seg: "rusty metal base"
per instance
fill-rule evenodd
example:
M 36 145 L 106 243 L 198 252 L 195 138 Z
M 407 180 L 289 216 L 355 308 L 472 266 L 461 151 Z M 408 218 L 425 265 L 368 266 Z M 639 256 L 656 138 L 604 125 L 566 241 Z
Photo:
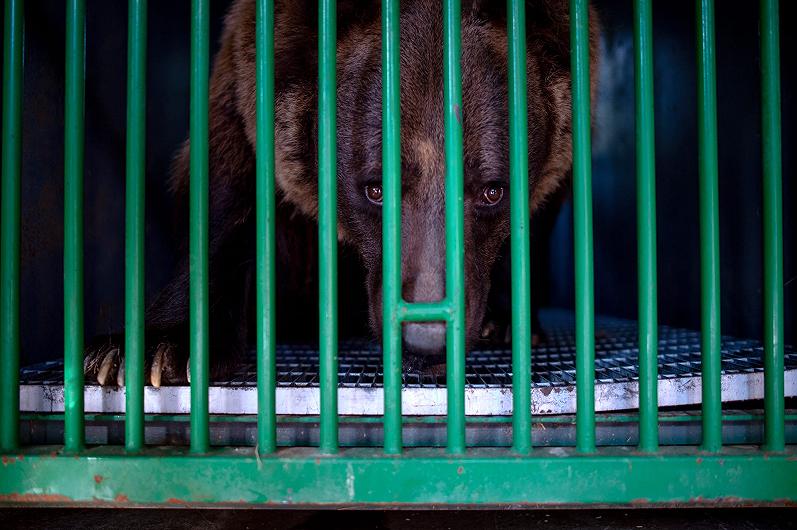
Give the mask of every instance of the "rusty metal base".
M 143 506 L 148 505 L 195 506 L 328 507 L 368 505 L 372 507 L 447 506 L 465 504 L 472 506 L 593 506 L 597 505 L 654 506 L 688 503 L 693 506 L 793 505 L 797 498 L 797 456 L 793 451 L 781 454 L 766 454 L 750 447 L 726 447 L 721 453 L 699 454 L 692 448 L 664 448 L 656 455 L 640 454 L 629 448 L 606 448 L 588 456 L 567 448 L 540 448 L 523 457 L 501 448 L 476 448 L 454 458 L 441 449 L 407 449 L 401 457 L 384 455 L 380 449 L 344 449 L 336 456 L 324 455 L 311 448 L 285 448 L 270 456 L 257 456 L 252 448 L 228 448 L 201 455 L 173 449 L 153 448 L 136 455 L 126 454 L 123 448 L 103 447 L 88 450 L 78 456 L 60 454 L 59 447 L 44 447 L 4 457 L 0 473 L 0 504 L 41 505 Z

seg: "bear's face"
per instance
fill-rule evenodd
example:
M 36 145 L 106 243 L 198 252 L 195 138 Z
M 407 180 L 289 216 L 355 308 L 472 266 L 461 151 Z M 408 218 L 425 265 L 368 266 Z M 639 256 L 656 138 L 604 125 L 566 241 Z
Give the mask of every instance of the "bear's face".
M 509 234 L 509 141 L 506 21 L 505 2 L 462 1 L 462 108 L 457 113 L 463 127 L 465 267 L 467 335 L 469 345 L 479 336 L 490 286 L 490 273 L 501 246 Z M 401 3 L 400 59 L 402 198 L 402 293 L 407 302 L 435 301 L 445 297 L 445 133 L 443 107 L 443 32 L 441 3 L 435 0 L 407 0 Z M 381 38 L 379 2 L 338 1 L 337 100 L 338 230 L 341 241 L 356 248 L 366 267 L 370 322 L 375 336 L 381 336 L 382 322 L 382 187 L 382 97 Z M 276 115 L 276 176 L 281 198 L 311 217 L 317 216 L 317 53 L 316 2 L 277 2 L 275 47 Z M 528 0 L 527 5 L 527 72 L 529 183 L 532 211 L 565 180 L 571 165 L 568 3 L 557 0 Z M 430 356 L 444 354 L 445 325 L 441 323 L 404 324 L 403 341 L 406 353 Z M 243 115 L 253 118 L 253 75 L 238 79 L 244 105 Z M 239 71 L 254 72 L 253 54 L 246 53 L 248 38 L 240 38 Z M 598 32 L 592 23 L 593 71 Z M 253 119 L 247 119 L 247 136 L 254 141 Z
M 401 82 L 402 242 L 402 295 L 407 302 L 432 302 L 446 297 L 445 177 L 446 173 L 443 86 L 443 27 L 439 9 L 425 3 L 420 10 L 406 11 L 401 21 Z M 478 336 L 490 286 L 490 272 L 500 247 L 509 232 L 509 169 L 505 34 L 490 25 L 469 20 L 462 28 L 463 52 L 462 56 L 463 90 L 462 108 L 457 110 L 463 126 L 465 271 L 467 336 L 470 341 Z M 343 64 L 338 103 L 339 201 L 340 222 L 347 242 L 354 244 L 366 265 L 370 320 L 375 334 L 380 335 L 382 308 L 382 226 L 381 63 L 379 33 L 365 31 L 352 37 L 352 47 L 369 51 L 356 65 Z M 411 323 L 403 326 L 403 346 L 409 355 L 443 355 L 445 342 L 444 323 Z M 358 57 L 356 53 L 343 54 L 340 58 Z

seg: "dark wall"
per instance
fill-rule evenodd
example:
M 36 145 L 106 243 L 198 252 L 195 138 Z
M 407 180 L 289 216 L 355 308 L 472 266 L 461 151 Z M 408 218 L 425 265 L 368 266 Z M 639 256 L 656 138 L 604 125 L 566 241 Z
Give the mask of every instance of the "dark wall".
M 59 356 L 63 343 L 63 143 L 65 5 L 62 0 L 39 0 L 25 4 L 25 50 L 23 136 L 23 171 L 21 191 L 22 238 L 21 245 L 21 344 L 23 363 Z M 120 329 L 124 316 L 124 179 L 126 102 L 127 1 L 87 0 L 86 14 L 85 193 L 85 330 L 87 340 L 97 334 Z M 149 2 L 148 33 L 148 65 L 146 197 L 146 291 L 151 296 L 166 283 L 175 262 L 173 205 L 165 184 L 173 153 L 187 135 L 189 105 L 190 1 Z M 211 2 L 211 52 L 215 50 L 228 1 Z
M 717 69 L 722 333 L 759 338 L 762 326 L 762 298 L 761 149 L 758 2 L 726 1 L 716 2 Z M 697 328 L 700 324 L 699 225 L 696 84 L 696 34 L 693 2 L 654 2 L 654 38 L 659 310 L 661 323 Z M 602 66 L 593 145 L 593 186 L 596 311 L 635 319 L 637 308 L 633 30 L 631 2 L 609 0 L 597 2 L 604 25 Z M 794 236 L 795 108 L 795 39 L 786 22 L 795 18 L 794 2 L 781 2 L 781 47 L 783 154 L 786 342 L 794 342 L 794 302 L 797 291 Z M 552 250 L 552 300 L 555 305 L 573 306 L 572 210 L 569 204 L 559 217 Z
M 23 133 L 21 327 L 23 363 L 60 356 L 63 338 L 62 287 L 64 3 L 60 0 L 38 0 L 26 4 L 25 89 Z M 725 0 L 717 3 L 718 78 L 723 332 L 758 337 L 761 326 L 761 181 L 757 14 L 757 2 Z M 699 326 L 699 270 L 694 12 L 692 2 L 658 2 L 654 5 L 659 256 L 659 309 L 662 323 L 694 327 Z M 126 47 L 126 1 L 88 0 L 87 5 L 85 216 L 86 337 L 118 329 L 123 321 L 124 251 L 123 247 Z M 594 221 L 596 308 L 601 312 L 634 318 L 636 311 L 633 73 L 631 1 L 597 1 L 604 23 L 604 52 L 594 145 Z M 148 64 L 146 251 L 147 292 L 151 295 L 167 281 L 175 259 L 173 204 L 165 189 L 170 158 L 188 130 L 189 37 L 190 1 L 150 2 Z M 572 209 L 567 204 L 560 215 L 553 240 L 551 266 L 551 303 L 572 307 Z M 794 35 L 782 30 L 784 198 L 793 196 L 794 155 Z M 784 200 L 787 341 L 793 341 L 795 284 L 793 201 Z M 212 37 L 214 49 L 227 1 L 213 1 L 212 6 Z M 793 2 L 783 2 L 781 21 L 794 20 Z

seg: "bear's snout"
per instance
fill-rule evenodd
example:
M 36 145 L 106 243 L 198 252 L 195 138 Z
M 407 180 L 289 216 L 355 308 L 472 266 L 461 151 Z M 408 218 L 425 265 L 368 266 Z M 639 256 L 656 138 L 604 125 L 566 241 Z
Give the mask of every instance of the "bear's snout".
M 408 323 L 403 326 L 403 340 L 404 348 L 409 355 L 424 356 L 436 356 L 445 354 L 446 334 L 446 327 L 444 323 Z

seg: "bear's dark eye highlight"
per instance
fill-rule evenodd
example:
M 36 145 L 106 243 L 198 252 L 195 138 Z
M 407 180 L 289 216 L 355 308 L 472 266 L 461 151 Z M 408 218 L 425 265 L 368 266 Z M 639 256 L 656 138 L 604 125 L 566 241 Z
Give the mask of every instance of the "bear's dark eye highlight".
M 501 201 L 504 195 L 505 188 L 506 187 L 499 183 L 490 183 L 482 188 L 480 199 L 480 202 L 485 206 L 495 206 Z
M 377 205 L 381 206 L 383 197 L 382 192 L 382 187 L 381 183 L 376 183 L 374 184 L 369 184 L 365 186 L 365 194 L 369 201 Z

